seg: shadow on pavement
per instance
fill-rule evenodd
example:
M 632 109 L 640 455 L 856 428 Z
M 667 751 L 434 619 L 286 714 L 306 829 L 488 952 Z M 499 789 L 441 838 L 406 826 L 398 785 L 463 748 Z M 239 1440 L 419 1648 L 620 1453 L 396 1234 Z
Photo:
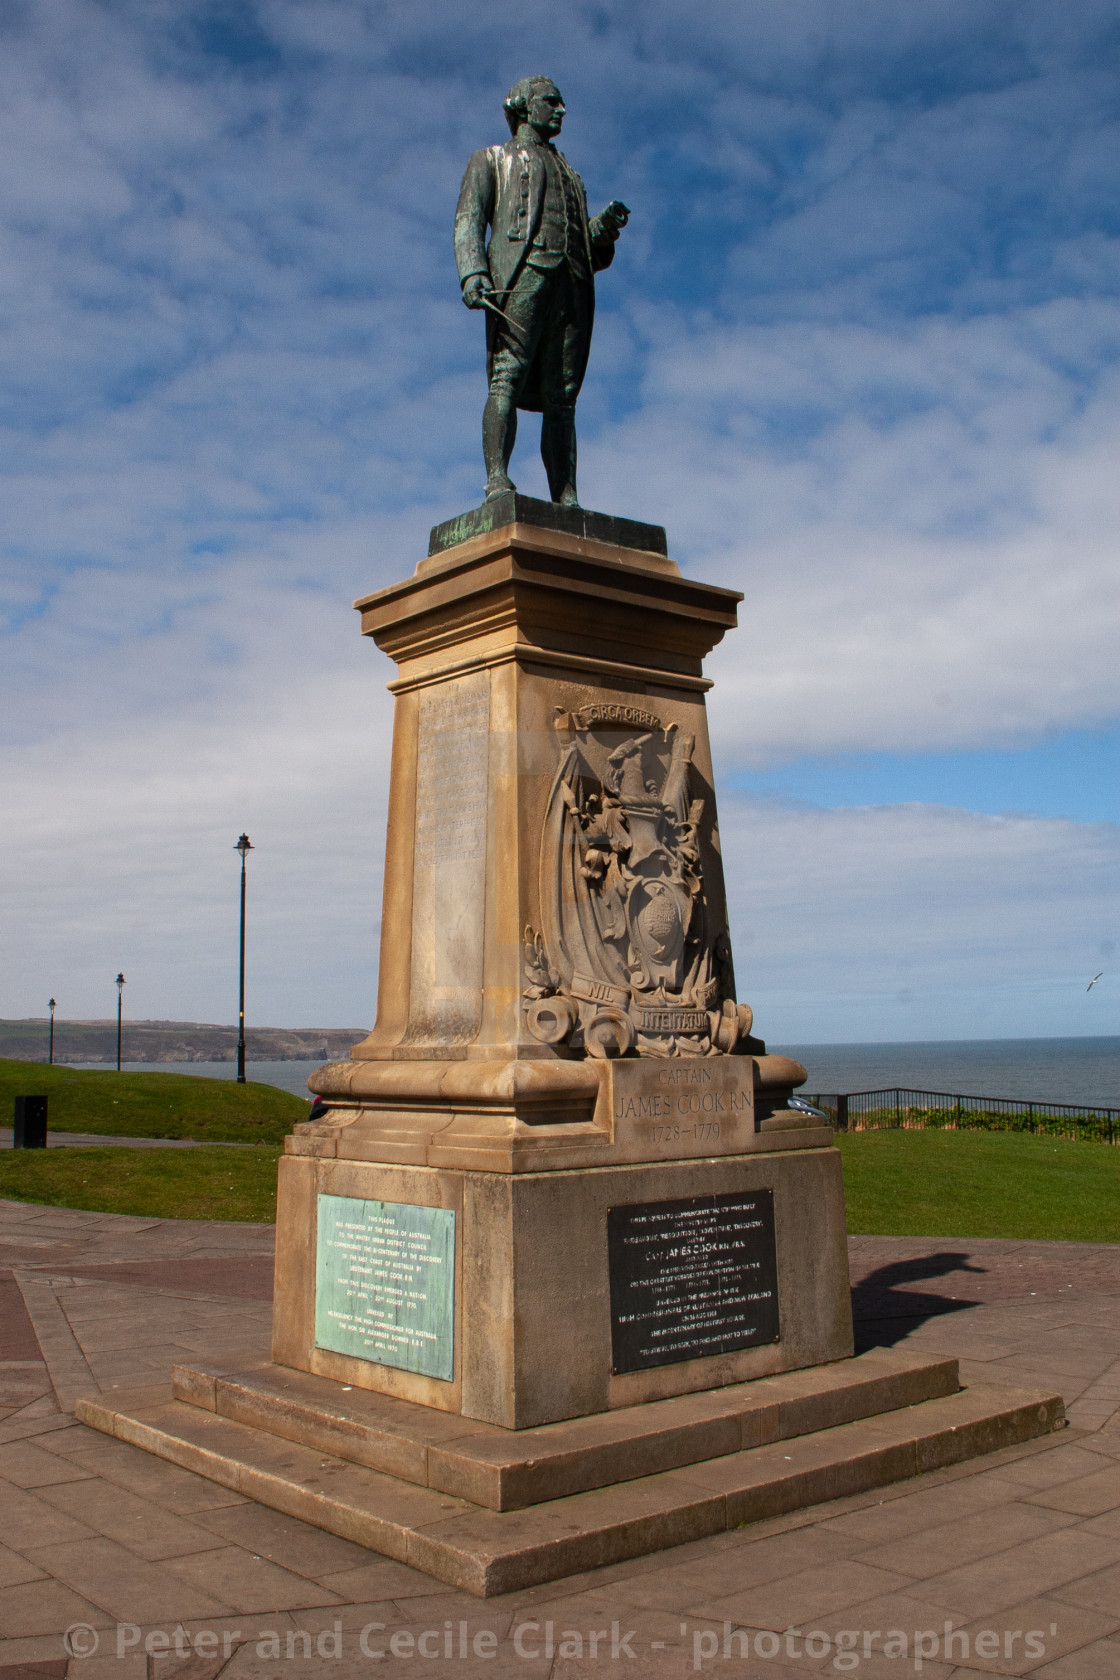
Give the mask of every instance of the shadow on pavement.
M 949 1278 L 960 1272 L 986 1274 L 988 1268 L 970 1264 L 967 1252 L 945 1251 L 896 1261 L 876 1269 L 853 1286 L 851 1295 L 857 1353 L 875 1346 L 894 1346 L 930 1317 L 963 1310 L 982 1303 L 949 1291 L 941 1293 L 919 1291 L 910 1285 Z

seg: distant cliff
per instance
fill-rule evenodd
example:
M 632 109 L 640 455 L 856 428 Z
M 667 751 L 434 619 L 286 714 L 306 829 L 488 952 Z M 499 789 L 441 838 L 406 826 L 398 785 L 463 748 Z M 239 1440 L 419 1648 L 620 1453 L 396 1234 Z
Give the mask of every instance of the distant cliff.
M 122 1062 L 184 1062 L 236 1061 L 237 1031 L 235 1027 L 186 1022 L 124 1020 L 122 1034 Z M 320 1062 L 347 1058 L 351 1046 L 366 1036 L 367 1029 L 282 1029 L 256 1028 L 246 1030 L 246 1049 L 248 1061 L 281 1060 Z M 55 1017 L 54 1058 L 56 1062 L 116 1062 L 116 1020 L 77 1021 Z M 0 1057 L 36 1061 L 47 1061 L 49 1023 L 44 1019 L 0 1020 Z

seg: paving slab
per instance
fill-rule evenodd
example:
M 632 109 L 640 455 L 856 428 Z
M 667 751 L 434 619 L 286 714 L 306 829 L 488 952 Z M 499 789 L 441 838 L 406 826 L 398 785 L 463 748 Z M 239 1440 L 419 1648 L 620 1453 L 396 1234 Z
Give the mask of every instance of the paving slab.
M 4 1489 L 3 1528 L 6 1545 L 27 1557 L 30 1548 L 39 1545 L 88 1538 L 95 1532 L 87 1525 L 57 1510 L 41 1498 L 38 1492 L 21 1489 L 11 1484 Z
M 1042 1596 L 1015 1604 L 1000 1612 L 963 1626 L 961 1633 L 970 1640 L 974 1660 L 989 1674 L 1026 1675 L 1039 1671 L 1039 1647 L 1043 1648 L 1046 1657 L 1041 1672 L 1068 1655 L 1111 1634 L 1120 1623 L 1120 1617 L 1110 1617 L 1090 1610 L 1069 1608 L 1051 1596 Z M 1093 1680 L 1113 1680 L 1109 1670 L 1098 1671 Z
M 136 1552 L 100 1535 L 86 1539 L 32 1548 L 27 1555 L 50 1575 L 121 1621 L 147 1621 L 227 1614 L 231 1607 L 228 1602 L 183 1582 L 164 1566 L 141 1559 Z
M 97 1477 L 111 1489 L 125 1488 L 155 1503 L 162 1510 L 186 1515 L 244 1504 L 243 1496 L 206 1478 L 168 1463 L 123 1442 L 110 1442 L 97 1433 L 81 1427 L 50 1436 L 50 1445 L 53 1452 L 55 1440 L 61 1440 L 58 1451 L 66 1454 L 70 1460 Z
M 45 1573 L 23 1556 L 0 1543 L 0 1589 L 30 1581 L 45 1578 Z
M 48 1504 L 85 1524 L 94 1532 L 117 1541 L 141 1558 L 154 1561 L 207 1550 L 221 1545 L 220 1538 L 204 1527 L 118 1486 L 107 1486 L 100 1478 L 91 1475 L 81 1480 L 52 1485 L 41 1489 L 40 1495 Z
M 1120 1673 L 1120 1640 L 1108 1637 L 1077 1646 L 1067 1654 L 1047 1663 L 1033 1671 L 1041 1680 L 1102 1680 Z
M 925 1580 L 951 1565 L 958 1566 L 1007 1550 L 1010 1546 L 1035 1539 L 1073 1524 L 1076 1519 L 1063 1513 L 1045 1512 L 1013 1500 L 940 1525 L 925 1526 L 853 1554 L 858 1560 Z
M 321 1581 L 331 1575 L 368 1566 L 371 1556 L 366 1549 L 318 1528 L 249 1501 L 201 1513 L 196 1520 L 222 1541 L 228 1542 L 310 1579 Z
M 633 1607 L 685 1611 L 703 1599 L 718 1599 L 721 1595 L 741 1591 L 745 1581 L 760 1586 L 810 1570 L 827 1572 L 849 1556 L 859 1543 L 823 1531 L 817 1524 L 733 1548 L 716 1555 L 708 1555 L 689 1563 L 680 1561 L 680 1548 L 659 1560 L 661 1566 L 619 1582 L 615 1588 L 620 1599 Z
M 41 1579 L 0 1590 L 0 1637 L 6 1638 L 53 1633 L 61 1634 L 76 1622 L 104 1628 L 110 1624 L 111 1618 L 102 1607 L 48 1576 Z
M 726 1621 L 779 1631 L 789 1626 L 814 1621 L 834 1610 L 905 1591 L 909 1584 L 903 1574 L 847 1559 L 835 1562 L 826 1569 L 812 1567 L 777 1577 L 766 1583 L 745 1585 L 723 1597 L 695 1597 L 691 1606 L 693 1614 L 719 1622 Z
M 922 1593 L 929 1601 L 965 1619 L 995 1615 L 1031 1595 L 1039 1595 L 1086 1580 L 1099 1572 L 1101 1565 L 1120 1560 L 1120 1540 L 1082 1533 L 1076 1527 L 1010 1546 L 997 1553 L 952 1568 L 922 1581 Z
M 1116 1464 L 1029 1495 L 1029 1501 L 1033 1504 L 1086 1517 L 1098 1516 L 1120 1508 L 1120 1464 Z
M 1100 1533 L 1111 1538 L 1120 1537 L 1120 1511 L 1109 1511 L 1098 1517 L 1089 1519 L 1081 1523 L 1081 1531 L 1085 1533 Z
M 45 1487 L 57 1483 L 76 1481 L 89 1477 L 92 1473 L 78 1465 L 61 1460 L 57 1453 L 47 1451 L 32 1441 L 25 1440 L 0 1446 L 0 1479 L 25 1489 Z
M 246 1612 L 297 1609 L 311 1606 L 332 1605 L 340 1601 L 330 1590 L 239 1546 L 226 1546 L 166 1560 L 168 1569 L 180 1579 L 221 1597 L 235 1609 Z

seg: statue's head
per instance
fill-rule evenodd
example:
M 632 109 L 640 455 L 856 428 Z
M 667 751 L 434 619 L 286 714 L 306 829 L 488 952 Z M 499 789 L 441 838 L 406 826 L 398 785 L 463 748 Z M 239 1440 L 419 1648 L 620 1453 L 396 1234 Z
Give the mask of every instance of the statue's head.
M 539 132 L 551 136 L 560 132 L 565 112 L 564 102 L 554 82 L 546 76 L 533 76 L 520 79 L 511 89 L 504 103 L 504 109 L 511 133 L 516 134 L 521 123 L 528 123 Z

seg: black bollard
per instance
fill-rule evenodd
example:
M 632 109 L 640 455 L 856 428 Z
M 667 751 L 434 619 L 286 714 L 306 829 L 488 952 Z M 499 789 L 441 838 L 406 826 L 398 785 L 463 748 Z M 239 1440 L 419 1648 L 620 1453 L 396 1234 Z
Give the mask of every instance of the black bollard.
M 13 1148 L 47 1148 L 48 1099 L 46 1095 L 27 1095 L 14 1097 L 14 1125 Z

